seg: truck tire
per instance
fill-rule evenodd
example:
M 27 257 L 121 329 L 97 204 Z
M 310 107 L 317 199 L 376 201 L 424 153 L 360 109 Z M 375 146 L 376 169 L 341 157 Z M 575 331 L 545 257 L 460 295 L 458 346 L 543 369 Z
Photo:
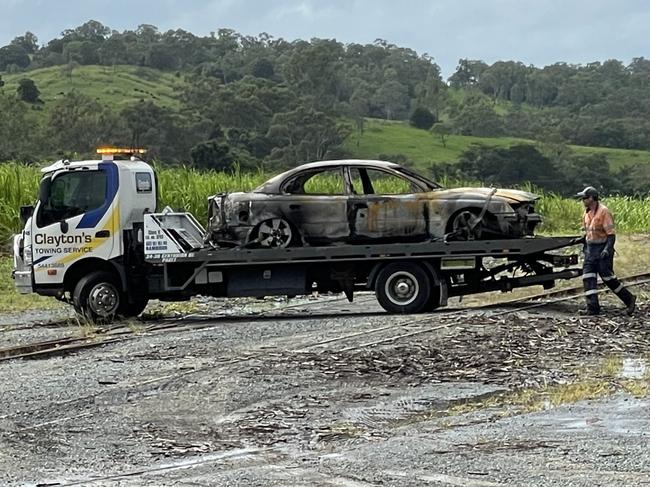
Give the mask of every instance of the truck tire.
M 128 302 L 125 298 L 123 299 L 118 310 L 118 315 L 124 318 L 130 318 L 139 316 L 143 312 L 147 305 L 149 300 L 147 296 L 147 298 L 141 298 L 132 303 Z
M 73 294 L 73 304 L 76 312 L 85 319 L 94 323 L 103 323 L 112 321 L 120 309 L 121 295 L 116 280 L 112 274 L 104 271 L 96 271 L 82 277 L 76 285 Z
M 391 313 L 418 313 L 427 310 L 431 299 L 431 280 L 427 272 L 418 264 L 411 262 L 395 262 L 389 264 L 380 271 L 375 282 L 375 291 L 379 304 L 387 311 Z

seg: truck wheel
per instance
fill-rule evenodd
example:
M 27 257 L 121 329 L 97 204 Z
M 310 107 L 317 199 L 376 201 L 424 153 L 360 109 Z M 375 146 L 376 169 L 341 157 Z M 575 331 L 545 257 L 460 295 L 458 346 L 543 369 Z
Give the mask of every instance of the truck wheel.
M 396 262 L 387 265 L 378 274 L 375 285 L 375 291 L 379 304 L 387 311 L 391 313 L 418 313 L 426 310 L 430 302 L 431 290 L 431 281 L 426 271 L 416 264 L 411 262 Z
M 73 302 L 76 312 L 86 319 L 93 322 L 110 322 L 115 316 L 120 308 L 121 296 L 114 278 L 109 272 L 97 271 L 83 277 L 79 281 L 75 287 L 73 294 Z
M 149 300 L 148 298 L 142 298 L 132 303 L 129 302 L 125 299 L 123 299 L 117 314 L 124 318 L 130 318 L 139 316 L 143 312 L 147 305 Z

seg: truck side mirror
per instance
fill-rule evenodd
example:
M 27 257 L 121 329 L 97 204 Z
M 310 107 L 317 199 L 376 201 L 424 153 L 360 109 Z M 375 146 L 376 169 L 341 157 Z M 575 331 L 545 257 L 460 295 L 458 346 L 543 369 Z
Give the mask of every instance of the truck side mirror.
M 41 181 L 39 188 L 39 199 L 43 205 L 46 203 L 49 197 L 51 185 L 51 180 L 52 182 L 51 176 L 45 176 Z
M 33 205 L 29 205 L 27 206 L 21 206 L 20 209 L 20 219 L 24 226 L 25 225 L 28 219 L 33 215 L 34 211 L 34 207 Z
M 69 225 L 67 221 L 66 220 L 62 220 L 60 223 L 60 229 L 63 234 L 67 233 L 69 229 Z

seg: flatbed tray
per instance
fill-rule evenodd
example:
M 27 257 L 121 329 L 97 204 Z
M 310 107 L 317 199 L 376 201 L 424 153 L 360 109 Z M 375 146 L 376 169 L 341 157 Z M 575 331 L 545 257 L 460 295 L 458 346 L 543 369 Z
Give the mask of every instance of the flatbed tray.
M 264 249 L 248 249 L 244 248 L 222 249 L 207 248 L 185 253 L 148 256 L 145 261 L 154 264 L 181 262 L 200 262 L 215 265 L 231 265 L 322 262 L 331 261 L 381 260 L 388 259 L 452 257 L 486 257 L 505 258 L 538 254 L 574 245 L 576 236 L 562 236 L 558 237 L 532 237 L 516 239 L 503 239 L 447 242 L 437 241 L 413 243 L 367 244 L 352 244 Z

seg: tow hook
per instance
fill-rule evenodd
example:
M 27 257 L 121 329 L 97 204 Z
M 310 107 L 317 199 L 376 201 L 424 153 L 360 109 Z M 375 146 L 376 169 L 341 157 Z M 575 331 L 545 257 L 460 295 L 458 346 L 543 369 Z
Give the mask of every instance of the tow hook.
M 483 207 L 477 218 L 473 223 L 474 224 L 470 224 L 470 231 L 473 231 L 479 223 L 481 223 L 484 217 L 492 198 L 497 191 L 497 188 L 492 188 L 492 189 L 489 194 Z

